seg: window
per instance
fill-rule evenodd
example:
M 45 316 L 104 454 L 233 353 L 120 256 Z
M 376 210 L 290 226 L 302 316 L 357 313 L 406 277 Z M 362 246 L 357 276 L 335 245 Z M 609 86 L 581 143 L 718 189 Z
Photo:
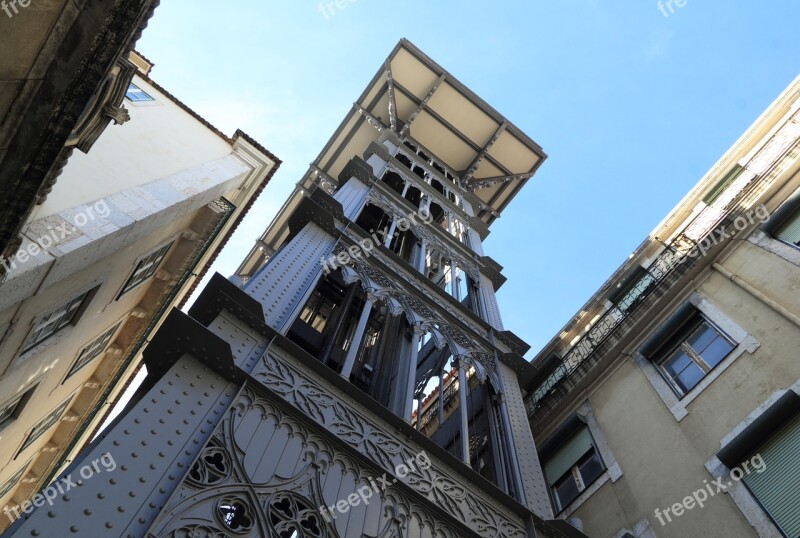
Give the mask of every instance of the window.
M 34 386 L 23 393 L 16 396 L 12 399 L 0 406 L 0 429 L 6 426 L 20 415 L 22 410 L 27 403 L 36 388 Z
M 685 395 L 697 385 L 707 374 L 732 352 L 735 346 L 732 341 L 709 321 L 699 313 L 695 313 L 682 328 L 677 331 L 663 346 L 664 352 L 659 354 L 655 361 L 661 372 L 665 377 L 674 391 L 681 397 Z
M 69 378 L 99 355 L 104 352 L 121 323 L 118 323 L 110 328 L 84 347 L 79 353 L 73 365 L 67 375 L 65 380 Z
M 18 455 L 36 441 L 54 425 L 57 423 L 65 411 L 72 397 L 70 397 L 59 405 L 59 406 L 42 419 L 32 428 L 18 452 Z
M 800 247 L 800 210 L 798 210 L 789 218 L 781 226 L 776 232 L 775 237 L 781 241 L 796 246 Z
M 800 413 L 781 429 L 762 443 L 750 458 L 760 455 L 764 463 L 757 471 L 744 474 L 743 481 L 784 535 L 793 538 L 800 536 Z
M 587 426 L 583 425 L 562 444 L 548 457 L 544 461 L 544 471 L 551 490 L 557 513 L 561 512 L 571 504 L 575 499 L 598 479 L 607 470 Z
M 739 176 L 743 170 L 743 166 L 736 164 L 714 187 L 704 198 L 703 201 L 708 205 L 713 204 L 722 194 Z
M 22 352 L 23 354 L 29 351 L 44 341 L 70 325 L 75 325 L 81 313 L 93 294 L 97 287 L 84 293 L 48 312 L 38 317 L 34 322 L 34 326 L 25 342 Z
M 129 101 L 133 102 L 154 101 L 154 98 L 152 97 L 137 86 L 135 84 L 131 83 L 126 93 L 126 97 Z
M 135 288 L 144 282 L 154 274 L 170 249 L 173 243 L 169 243 L 139 260 L 136 265 L 133 272 L 125 284 L 118 297 L 120 297 L 129 291 Z
M 19 484 L 23 477 L 28 466 L 28 464 L 26 463 L 5 482 L 0 488 L 0 500 L 7 495 Z

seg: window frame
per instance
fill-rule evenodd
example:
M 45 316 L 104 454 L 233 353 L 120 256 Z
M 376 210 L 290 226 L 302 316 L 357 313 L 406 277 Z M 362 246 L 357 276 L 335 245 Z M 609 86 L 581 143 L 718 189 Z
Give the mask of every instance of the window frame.
M 148 252 L 137 259 L 131 272 L 117 295 L 116 301 L 120 299 L 129 292 L 137 288 L 146 282 L 158 272 L 159 268 L 164 262 L 175 244 L 174 239 Z M 152 256 L 155 263 L 151 263 L 146 270 L 140 272 L 140 267 Z M 145 276 L 140 278 L 140 274 Z
M 675 334 L 670 336 L 670 341 L 674 338 L 680 338 L 679 342 L 665 344 L 667 349 L 659 351 L 658 356 L 652 359 L 659 372 L 678 398 L 684 398 L 696 387 L 736 349 L 737 343 L 711 320 L 699 310 L 690 315 L 698 320 L 690 320 Z M 710 366 L 699 352 L 692 347 L 689 341 L 704 324 L 716 333 L 717 337 L 722 339 L 730 345 L 730 349 L 715 365 Z M 692 363 L 700 369 L 703 374 L 701 378 L 689 388 L 683 389 L 664 366 L 666 364 L 680 348 Z
M 22 412 L 38 386 L 38 384 L 20 392 L 0 405 L 0 411 L 3 411 L 13 406 L 13 408 L 5 419 L 0 418 L 0 432 L 12 424 L 19 416 Z
M 788 240 L 781 237 L 781 234 L 791 226 L 800 226 L 800 209 L 799 207 L 792 215 L 788 216 L 784 222 L 775 230 L 775 239 L 778 241 L 795 249 L 800 249 L 800 240 L 794 243 L 793 243 Z
M 556 516 L 563 519 L 568 518 L 609 481 L 616 482 L 622 477 L 623 473 L 610 448 L 588 400 L 586 400 L 558 427 L 550 433 L 538 450 L 538 459 L 544 471 L 547 462 L 554 456 L 584 428 L 588 431 L 594 453 L 603 467 L 603 471 L 589 483 L 584 483 L 584 487 L 574 499 L 565 506 L 561 506 L 554 488 L 568 473 L 562 474 L 552 485 L 545 473 L 544 480 Z M 576 466 L 581 465 L 590 451 L 586 451 L 570 468 L 571 473 Z
M 29 460 L 24 464 L 5 482 L 0 487 L 0 500 L 6 497 L 15 490 L 16 487 L 25 475 L 30 465 L 31 460 Z
M 780 429 L 780 425 L 786 423 L 800 411 L 800 379 L 787 389 L 778 390 L 761 403 L 743 420 L 729 431 L 720 441 L 720 450 L 703 465 L 711 477 L 724 477 L 729 476 L 733 468 L 739 464 L 750 455 L 759 451 L 761 446 Z M 734 503 L 742 515 L 760 538 L 773 538 L 777 536 L 785 536 L 758 499 L 743 480 L 735 480 L 725 492 Z
M 633 355 L 633 359 L 662 401 L 679 423 L 688 415 L 688 406 L 746 352 L 752 354 L 760 347 L 759 341 L 736 323 L 706 298 L 697 292 L 693 292 L 685 301 L 669 313 L 661 324 L 644 339 Z M 674 325 L 679 323 L 680 317 L 698 310 L 705 319 L 721 330 L 733 342 L 734 349 L 723 359 L 688 392 L 682 397 L 677 394 L 670 383 L 663 375 L 660 368 L 652 359 L 653 355 L 663 351 L 663 339 L 668 337 L 676 331 Z M 673 326 L 671 334 L 669 326 Z
M 599 452 L 592 436 L 592 448 L 586 452 L 560 477 L 556 480 L 549 487 L 556 513 L 559 514 L 569 507 L 573 503 L 608 470 L 603 460 L 602 456 Z M 569 477 L 577 487 L 577 494 L 568 501 L 563 504 L 558 492 L 558 486 L 567 480 Z M 601 472 L 597 474 L 594 478 L 587 482 L 582 474 L 581 470 L 584 465 L 593 459 L 597 459 L 602 467 Z M 591 437 L 591 431 L 589 433 Z
M 768 220 L 761 226 L 760 231 L 765 234 L 770 239 L 778 244 L 778 248 L 773 247 L 766 249 L 797 264 L 797 251 L 800 250 L 800 243 L 792 243 L 778 236 L 800 218 L 800 188 L 790 196 L 776 209 L 772 213 Z M 759 245 L 759 238 L 755 238 L 755 243 Z M 784 248 L 788 250 L 788 254 L 783 252 Z
M 98 290 L 100 286 L 97 285 L 74 296 L 70 299 L 62 302 L 56 308 L 41 312 L 34 317 L 32 324 L 21 346 L 18 356 L 21 357 L 27 355 L 41 345 L 71 326 L 76 326 Z M 43 338 L 40 338 L 42 332 L 35 338 L 33 338 L 34 333 L 45 328 L 52 319 L 54 314 L 63 309 L 67 312 L 71 312 L 68 320 L 64 323 L 64 317 L 59 318 L 56 324 L 56 328 Z
M 14 458 L 15 459 L 56 425 L 58 424 L 66 413 L 73 398 L 73 395 L 70 395 L 57 406 L 49 412 L 33 425 L 28 431 Z
M 155 98 L 145 91 L 138 85 L 135 82 L 131 81 L 128 88 L 125 93 L 125 99 L 131 103 L 142 103 L 151 102 L 155 101 Z M 144 96 L 144 98 L 132 98 L 131 95 L 137 93 L 131 89 L 134 89 Z
M 96 359 L 105 353 L 108 348 L 112 343 L 124 320 L 120 320 L 104 331 L 80 348 L 70 368 L 61 383 L 63 384 L 74 375 Z M 81 363 L 82 354 L 93 345 L 107 338 L 106 342 L 99 348 L 97 348 L 93 355 Z

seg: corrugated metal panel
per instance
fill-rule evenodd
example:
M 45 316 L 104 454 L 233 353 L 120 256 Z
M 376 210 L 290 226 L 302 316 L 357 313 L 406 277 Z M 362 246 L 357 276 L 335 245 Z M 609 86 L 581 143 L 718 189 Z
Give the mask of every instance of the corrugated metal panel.
M 764 444 L 759 453 L 763 459 L 765 466 L 761 472 L 751 467 L 751 472 L 745 476 L 743 480 L 785 534 L 791 538 L 800 538 L 800 414 L 777 434 Z
M 780 240 L 790 243 L 796 244 L 800 244 L 800 212 L 797 212 L 781 229 L 777 235 Z
M 592 437 L 587 427 L 580 430 L 567 442 L 557 451 L 555 455 L 547 460 L 544 467 L 545 473 L 551 485 L 553 484 L 578 462 L 578 460 L 592 448 Z

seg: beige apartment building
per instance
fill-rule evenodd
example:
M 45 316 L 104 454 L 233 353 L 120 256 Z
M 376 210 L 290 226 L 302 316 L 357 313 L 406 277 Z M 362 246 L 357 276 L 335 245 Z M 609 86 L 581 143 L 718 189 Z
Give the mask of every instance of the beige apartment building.
M 0 506 L 16 506 L 42 487 L 83 447 L 140 364 L 139 350 L 173 307 L 181 305 L 279 166 L 280 160 L 239 130 L 232 138 L 224 135 L 149 78 L 150 62 L 135 53 L 130 57 L 137 70 L 132 82 L 124 86 L 124 109 L 119 114 L 122 125 L 109 126 L 87 154 L 75 152 L 45 200 L 28 217 L 17 253 L 2 261 L 6 271 L 0 289 Z M 2 516 L 0 528 L 8 526 L 10 519 Z
M 557 517 L 570 520 L 590 537 L 800 537 L 800 207 L 800 77 L 763 114 L 533 361 L 538 370 L 528 387 L 528 414 Z

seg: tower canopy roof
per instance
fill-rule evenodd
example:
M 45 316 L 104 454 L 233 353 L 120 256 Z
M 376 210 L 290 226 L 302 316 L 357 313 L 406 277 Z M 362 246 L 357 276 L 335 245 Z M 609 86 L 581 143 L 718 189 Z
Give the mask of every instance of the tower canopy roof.
M 401 39 L 313 164 L 335 178 L 354 155 L 360 155 L 376 136 L 376 130 L 394 132 L 401 140 L 408 137 L 413 144 L 448 170 L 466 190 L 472 190 L 485 207 L 477 213 L 488 225 L 494 220 L 544 161 L 546 155 L 540 146 L 459 81 L 406 39 Z

